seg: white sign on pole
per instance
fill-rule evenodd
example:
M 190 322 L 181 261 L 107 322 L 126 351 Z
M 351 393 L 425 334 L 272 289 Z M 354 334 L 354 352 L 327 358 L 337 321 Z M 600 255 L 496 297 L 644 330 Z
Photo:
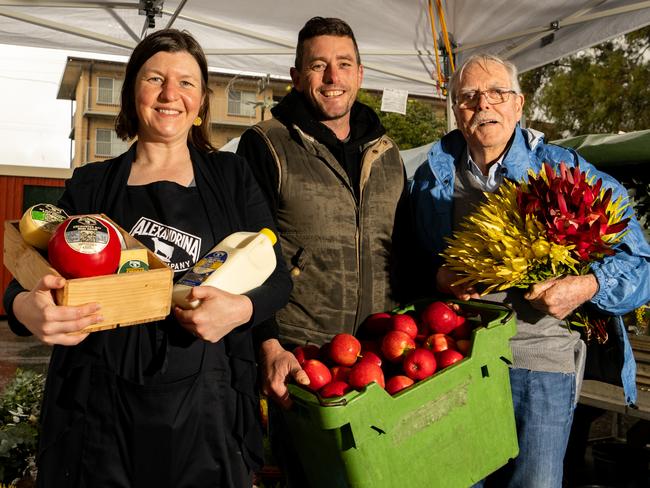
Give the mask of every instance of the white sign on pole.
M 404 90 L 388 88 L 384 88 L 382 98 L 381 111 L 386 112 L 393 112 L 405 115 L 406 113 L 408 95 L 408 91 Z

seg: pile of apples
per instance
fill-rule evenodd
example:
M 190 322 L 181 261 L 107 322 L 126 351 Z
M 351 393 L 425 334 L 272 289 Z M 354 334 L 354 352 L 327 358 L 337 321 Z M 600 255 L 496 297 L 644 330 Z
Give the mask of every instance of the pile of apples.
M 325 398 L 340 397 L 352 389 L 360 390 L 374 381 L 392 395 L 463 359 L 471 349 L 470 339 L 475 322 L 456 303 L 436 301 L 426 306 L 418 316 L 408 313 L 391 313 L 385 312 L 372 314 L 363 323 L 359 333 L 360 339 L 348 333 L 339 333 L 321 347 L 311 344 L 296 347 L 293 352 L 301 366 L 311 380 L 307 388 Z

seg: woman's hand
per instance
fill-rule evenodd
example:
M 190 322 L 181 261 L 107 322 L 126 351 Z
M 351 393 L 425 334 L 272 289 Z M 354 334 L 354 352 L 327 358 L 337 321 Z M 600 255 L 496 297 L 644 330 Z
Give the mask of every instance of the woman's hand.
M 294 354 L 284 349 L 277 339 L 268 339 L 261 344 L 260 352 L 262 392 L 277 403 L 283 408 L 288 409 L 291 405 L 291 401 L 286 384 L 292 379 L 299 384 L 304 385 L 309 385 L 310 381 L 306 373 L 300 366 Z
M 481 297 L 473 286 L 468 286 L 463 284 L 455 286 L 453 284 L 461 278 L 456 272 L 441 265 L 438 270 L 436 276 L 436 284 L 437 290 L 443 293 L 452 294 L 458 299 L 462 300 L 477 299 Z
M 239 325 L 246 323 L 251 319 L 253 312 L 253 306 L 251 300 L 246 295 L 235 295 L 210 286 L 196 286 L 188 293 L 188 301 L 200 300 L 200 305 L 194 310 L 184 310 L 179 307 L 174 307 L 174 314 L 182 326 L 197 337 L 213 343 L 218 341 Z
M 89 334 L 69 334 L 103 321 L 102 317 L 98 313 L 100 306 L 96 303 L 91 303 L 79 306 L 56 306 L 52 294 L 52 290 L 63 288 L 66 282 L 64 278 L 52 275 L 45 275 L 37 284 L 33 290 L 20 293 L 14 299 L 12 310 L 17 319 L 35 336 L 42 342 L 49 345 L 76 345 L 86 338 Z

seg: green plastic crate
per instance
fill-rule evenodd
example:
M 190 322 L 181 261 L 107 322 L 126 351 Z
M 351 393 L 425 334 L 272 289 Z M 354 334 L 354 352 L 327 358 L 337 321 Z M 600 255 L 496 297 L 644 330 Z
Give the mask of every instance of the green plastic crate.
M 479 312 L 483 326 L 474 330 L 472 350 L 466 358 L 392 397 L 374 382 L 361 391 L 352 391 L 337 399 L 320 399 L 312 393 L 294 385 L 288 385 L 295 405 L 285 415 L 293 439 L 309 480 L 314 488 L 396 488 L 468 487 L 504 465 L 518 454 L 518 447 L 508 370 L 512 357 L 508 341 L 516 332 L 515 316 L 511 309 L 499 304 L 478 300 L 459 303 L 464 310 Z M 417 311 L 427 304 L 421 302 L 412 306 Z

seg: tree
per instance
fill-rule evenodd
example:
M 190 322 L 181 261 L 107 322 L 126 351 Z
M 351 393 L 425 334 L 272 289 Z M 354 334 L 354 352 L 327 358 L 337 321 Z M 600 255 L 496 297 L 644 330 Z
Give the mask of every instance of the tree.
M 625 132 L 650 129 L 650 30 L 649 26 L 550 64 L 525 73 L 520 78 L 521 86 L 526 98 L 525 113 L 530 126 L 542 128 L 549 140 L 580 134 Z M 647 234 L 650 233 L 650 182 L 644 171 L 631 171 L 629 167 L 608 168 L 608 172 L 618 179 L 629 191 L 637 215 Z M 540 124 L 540 119 L 547 123 Z
M 393 139 L 401 150 L 413 148 L 427 144 L 439 139 L 446 131 L 446 123 L 445 119 L 437 116 L 432 106 L 422 101 L 409 99 L 407 103 L 407 110 L 406 115 L 380 111 L 381 103 L 380 97 L 360 89 L 357 99 L 361 102 L 371 107 L 378 115 L 389 136 Z
M 525 111 L 528 121 L 545 120 L 549 123 L 544 125 L 544 130 L 550 140 L 571 135 L 591 133 L 612 133 L 650 128 L 650 26 L 523 74 L 521 78 L 522 88 L 527 100 Z M 530 126 L 535 127 L 535 123 L 531 121 Z

